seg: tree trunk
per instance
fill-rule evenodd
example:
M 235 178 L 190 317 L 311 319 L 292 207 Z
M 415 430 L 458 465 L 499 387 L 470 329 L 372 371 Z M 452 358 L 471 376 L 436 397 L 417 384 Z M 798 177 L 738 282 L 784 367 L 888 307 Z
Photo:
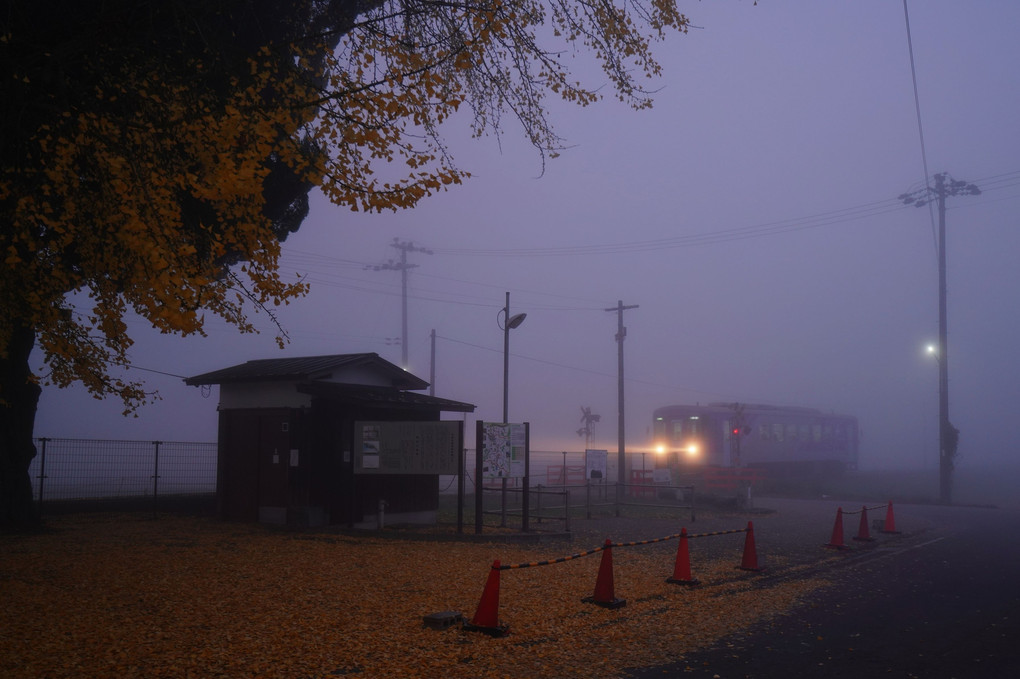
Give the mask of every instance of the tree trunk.
M 0 528 L 19 528 L 31 526 L 38 521 L 28 467 L 36 454 L 33 438 L 35 416 L 41 389 L 31 374 L 29 359 L 35 340 L 34 330 L 27 328 L 16 328 L 6 349 L 6 356 L 0 356 Z

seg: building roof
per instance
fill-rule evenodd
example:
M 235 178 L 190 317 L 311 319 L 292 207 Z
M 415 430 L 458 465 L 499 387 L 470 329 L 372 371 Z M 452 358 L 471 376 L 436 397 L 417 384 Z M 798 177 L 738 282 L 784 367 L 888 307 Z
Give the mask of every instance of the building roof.
M 185 383 L 191 386 L 247 382 L 287 381 L 294 382 L 306 382 L 330 379 L 337 371 L 348 368 L 367 368 L 373 371 L 393 388 L 417 390 L 427 388 L 429 383 L 374 353 L 358 353 L 333 355 L 252 360 L 238 365 L 186 378 Z
M 366 407 L 395 408 L 402 410 L 411 410 L 459 412 L 474 412 L 475 408 L 473 404 L 402 390 L 389 388 L 342 384 L 329 382 L 305 382 L 297 385 L 298 392 L 328 399 L 332 402 Z

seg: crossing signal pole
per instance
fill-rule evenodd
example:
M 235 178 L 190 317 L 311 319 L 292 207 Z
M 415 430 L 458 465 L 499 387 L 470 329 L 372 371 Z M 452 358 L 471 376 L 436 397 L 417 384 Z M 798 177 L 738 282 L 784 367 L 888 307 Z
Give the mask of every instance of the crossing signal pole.
M 946 197 L 960 195 L 980 195 L 981 191 L 976 185 L 953 179 L 946 173 L 935 174 L 935 189 L 928 188 L 898 196 L 904 203 L 922 207 L 934 201 L 938 212 L 938 242 L 937 246 L 939 289 L 939 340 L 935 352 L 939 373 L 939 465 L 940 503 L 951 504 L 952 476 L 957 449 L 959 432 L 951 423 L 949 418 L 947 322 L 946 247 Z
M 617 507 L 616 512 L 619 516 L 619 504 L 622 500 L 625 480 L 626 461 L 625 452 L 625 417 L 624 394 L 624 340 L 626 336 L 626 329 L 623 323 L 623 314 L 624 310 L 636 309 L 640 305 L 624 305 L 620 299 L 617 306 L 603 309 L 608 312 L 616 312 L 618 319 L 618 329 L 615 337 L 618 345 L 618 463 L 617 486 Z

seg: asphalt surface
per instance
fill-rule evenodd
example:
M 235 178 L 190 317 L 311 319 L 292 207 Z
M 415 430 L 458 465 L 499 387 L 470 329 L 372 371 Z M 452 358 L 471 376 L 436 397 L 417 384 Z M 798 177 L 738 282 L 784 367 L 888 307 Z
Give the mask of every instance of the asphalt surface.
M 896 535 L 887 535 L 871 529 L 871 520 L 885 518 L 885 508 L 869 510 L 869 542 L 853 540 L 859 535 L 859 514 L 844 517 L 844 542 L 849 548 L 834 559 L 822 545 L 831 541 L 837 508 L 860 511 L 861 506 L 824 500 L 757 499 L 756 506 L 776 511 L 753 518 L 760 560 L 768 567 L 769 552 L 782 553 L 787 562 L 818 563 L 816 572 L 833 582 L 808 601 L 772 620 L 722 640 L 713 649 L 691 653 L 669 665 L 631 670 L 634 679 L 668 678 L 757 679 L 809 677 L 865 679 L 871 677 L 935 679 L 1010 679 L 1020 676 L 1020 524 L 1020 511 L 1014 508 L 894 505 Z M 783 577 L 781 568 L 770 576 Z

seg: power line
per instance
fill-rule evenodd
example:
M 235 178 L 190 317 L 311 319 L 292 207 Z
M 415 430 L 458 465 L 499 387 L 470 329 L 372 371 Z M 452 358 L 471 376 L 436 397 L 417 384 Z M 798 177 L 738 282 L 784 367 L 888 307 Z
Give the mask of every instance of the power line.
M 514 249 L 466 249 L 436 248 L 435 253 L 449 255 L 533 257 L 542 256 L 571 256 L 601 254 L 616 254 L 697 246 L 768 236 L 855 221 L 904 209 L 897 197 L 812 215 L 717 231 L 698 233 L 653 240 L 574 246 Z
M 183 379 L 187 379 L 187 376 L 177 374 L 154 369 L 142 367 L 133 364 L 120 362 L 115 362 L 114 365 L 122 366 L 130 370 L 137 370 L 173 377 Z
M 925 189 L 930 192 L 931 188 L 928 181 L 929 173 L 926 155 L 918 91 L 914 56 L 913 52 L 907 0 L 903 0 L 903 4 L 905 19 L 907 43 L 910 63 L 916 114 L 920 143 L 920 147 L 925 180 Z M 929 202 L 928 208 L 933 237 L 937 255 L 938 239 L 932 206 Z
M 432 248 L 433 254 L 456 256 L 494 256 L 517 257 L 576 256 L 626 253 L 697 246 L 771 236 L 853 222 L 906 209 L 898 197 L 895 197 L 805 216 L 716 231 L 696 233 L 660 239 L 571 246 L 534 248 Z M 985 192 L 1020 186 L 1020 169 L 976 179 Z M 308 258 L 309 262 L 326 264 L 337 263 L 363 268 L 370 265 L 360 262 L 297 250 L 285 249 L 283 258 L 288 261 L 293 254 L 299 259 Z M 503 285 L 491 285 L 422 273 L 418 276 L 503 289 Z M 921 186 L 930 188 L 926 180 Z M 547 292 L 534 291 L 538 294 L 552 294 Z
M 589 374 L 610 379 L 616 378 L 617 375 L 606 372 L 566 364 L 511 352 L 512 357 L 536 363 L 553 366 L 567 370 Z M 665 389 L 703 394 L 709 396 L 723 398 L 718 392 L 680 385 L 670 384 L 630 377 L 624 377 L 626 383 L 648 386 Z M 437 334 L 435 338 L 446 341 L 494 353 L 502 354 L 502 350 Z
M 572 256 L 620 254 L 701 246 L 777 235 L 853 222 L 906 209 L 899 198 L 895 197 L 805 216 L 715 231 L 641 241 L 628 241 L 613 243 L 534 248 L 490 248 L 486 249 L 434 248 L 436 255 L 466 256 L 529 257 Z M 994 176 L 1000 185 L 993 187 L 999 189 L 1020 185 L 1020 170 Z M 977 179 L 984 185 L 986 180 Z
M 340 275 L 320 267 L 329 267 L 335 262 L 339 268 L 349 264 L 360 271 L 373 266 L 369 264 L 304 251 L 287 249 L 282 258 L 289 267 L 296 267 L 307 256 L 309 267 L 304 275 L 303 280 L 319 284 L 362 291 L 376 292 L 360 285 L 366 283 L 364 279 Z M 558 311 L 581 310 L 601 310 L 606 301 L 559 294 L 543 290 L 533 290 L 516 288 L 517 292 L 579 302 L 586 302 L 595 306 L 588 307 L 541 305 L 532 307 Z M 416 277 L 504 290 L 506 286 L 419 272 Z M 469 298 L 486 301 L 482 303 L 460 302 L 419 296 L 418 298 L 439 301 L 489 307 L 493 306 L 491 297 L 478 295 Z M 419 286 L 419 290 L 436 294 L 454 294 L 458 296 L 465 296 L 463 294 L 425 288 Z M 353 281 L 350 286 L 316 277 L 317 275 L 328 276 L 335 279 Z M 385 287 L 395 288 L 396 286 L 381 284 Z M 379 291 L 383 294 L 398 294 Z

